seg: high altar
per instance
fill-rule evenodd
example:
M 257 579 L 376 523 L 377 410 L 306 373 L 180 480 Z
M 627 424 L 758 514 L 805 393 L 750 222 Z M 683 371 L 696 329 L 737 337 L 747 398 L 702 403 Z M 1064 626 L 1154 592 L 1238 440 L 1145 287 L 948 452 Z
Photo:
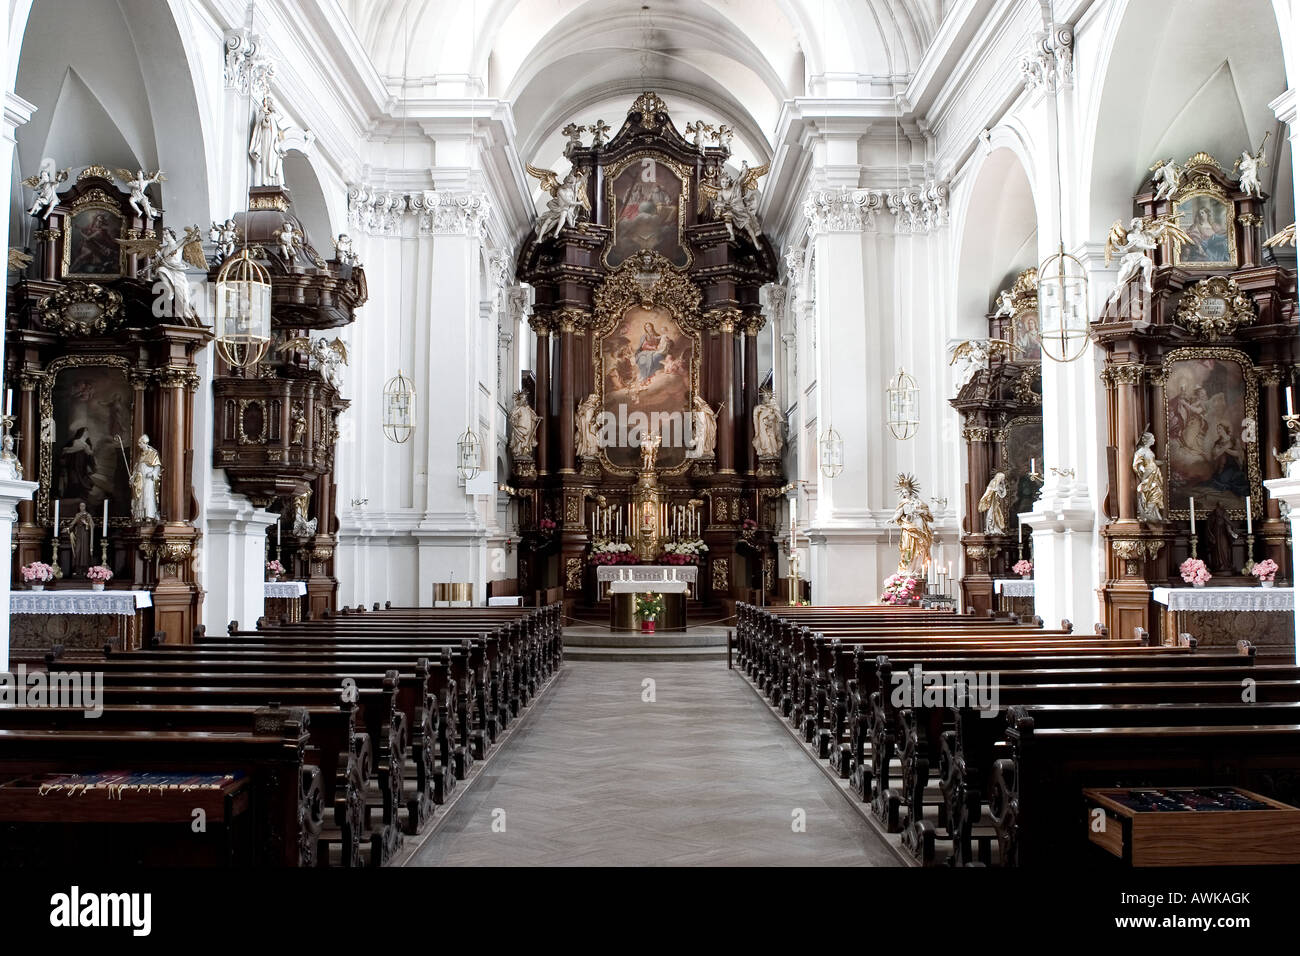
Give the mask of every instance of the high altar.
M 776 255 L 757 227 L 755 184 L 766 168 L 728 167 L 730 131 L 696 123 L 687 125 L 688 141 L 676 129 L 658 95 L 643 93 L 612 140 L 604 123 L 594 124 L 589 145 L 573 127 L 566 155 L 573 167 L 564 177 L 529 167 L 552 197 L 518 259 L 517 276 L 537 291 L 530 323 L 537 336 L 536 362 L 511 415 L 512 484 L 523 501 L 519 593 L 559 587 L 572 608 L 602 617 L 607 593 L 595 570 L 626 563 L 700 565 L 694 597 L 708 607 L 742 596 L 752 601 L 775 586 L 776 553 L 770 530 L 780 523 L 778 490 L 783 484 L 779 411 L 761 389 L 758 338 L 764 326 L 759 289 L 776 278 Z

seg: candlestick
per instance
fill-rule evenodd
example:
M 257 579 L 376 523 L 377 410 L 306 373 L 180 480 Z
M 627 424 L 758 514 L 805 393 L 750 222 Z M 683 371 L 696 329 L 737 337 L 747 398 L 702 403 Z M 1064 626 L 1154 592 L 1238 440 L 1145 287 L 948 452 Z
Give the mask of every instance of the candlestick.
M 1244 571 L 1248 576 L 1251 572 L 1255 563 L 1253 559 L 1254 539 L 1254 534 L 1249 532 L 1246 536 L 1247 548 L 1247 553 Z
M 100 547 L 101 557 L 101 565 L 107 567 L 108 565 L 108 544 L 106 536 L 101 535 Z

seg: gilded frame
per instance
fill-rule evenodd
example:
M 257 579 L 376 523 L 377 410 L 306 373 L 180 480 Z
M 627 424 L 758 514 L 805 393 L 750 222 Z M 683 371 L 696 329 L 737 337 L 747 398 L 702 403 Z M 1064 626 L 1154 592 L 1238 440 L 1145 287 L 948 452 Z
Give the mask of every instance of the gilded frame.
M 1190 233 L 1195 224 L 1189 220 L 1183 220 L 1184 205 L 1199 197 L 1207 197 L 1224 208 L 1228 258 L 1220 261 L 1188 261 L 1184 259 L 1185 246 L 1173 242 L 1173 265 L 1191 271 L 1230 271 L 1238 268 L 1239 255 L 1236 241 L 1235 226 L 1235 204 L 1223 189 L 1206 174 L 1201 173 L 1179 190 L 1171 204 L 1174 217 L 1182 228 Z
M 691 172 L 686 166 L 655 150 L 645 150 L 627 156 L 604 169 L 606 204 L 610 217 L 610 237 L 602 256 L 602 263 L 609 269 L 619 269 L 638 256 L 634 252 L 618 263 L 611 262 L 610 257 L 617 239 L 617 224 L 612 220 L 616 215 L 615 181 L 630 166 L 648 159 L 671 170 L 679 179 L 681 187 L 678 203 L 677 228 L 677 239 L 679 246 L 685 253 L 686 261 L 681 267 L 668 262 L 670 268 L 684 270 L 690 268 L 694 260 L 693 254 L 685 238 L 684 232 L 692 181 Z
M 592 371 L 601 410 L 605 409 L 605 378 L 603 368 L 603 342 L 632 307 L 664 309 L 693 340 L 690 380 L 690 395 L 699 394 L 699 379 L 703 350 L 702 330 L 704 322 L 699 310 L 702 296 L 698 287 L 660 255 L 643 253 L 626 261 L 597 288 L 594 295 L 594 310 L 590 330 Z M 602 468 L 609 474 L 632 477 L 639 474 L 639 468 L 614 465 L 602 447 L 599 459 Z M 660 471 L 663 476 L 677 476 L 685 473 L 696 461 L 688 457 L 680 464 Z M 643 278 L 654 275 L 653 281 L 645 282 Z M 686 408 L 682 413 L 689 414 L 692 409 Z
M 71 271 L 71 252 L 74 218 L 87 211 L 98 210 L 112 214 L 120 224 L 117 238 L 127 238 L 130 231 L 129 219 L 124 216 L 120 204 L 112 197 L 101 189 L 94 189 L 77 199 L 67 212 L 63 228 L 62 279 L 79 279 L 99 282 L 119 279 L 126 273 L 127 263 L 126 246 L 119 246 L 117 273 L 80 273 Z
M 73 355 L 56 358 L 41 372 L 42 378 L 39 387 L 40 437 L 39 447 L 37 505 L 37 525 L 45 526 L 53 520 L 51 503 L 54 430 L 53 394 L 59 372 L 72 368 L 103 366 L 119 368 L 129 383 L 131 366 L 126 358 L 112 355 Z M 131 527 L 130 518 L 114 517 L 110 513 L 109 526 Z M 131 405 L 132 425 L 134 429 L 136 389 L 131 389 Z M 137 437 L 133 432 L 130 442 L 133 448 Z
M 1161 365 L 1160 381 L 1166 383 L 1173 364 L 1180 361 L 1208 359 L 1235 363 L 1241 368 L 1245 390 L 1244 403 L 1246 418 L 1258 421 L 1258 372 L 1247 354 L 1236 349 L 1217 347 L 1186 347 L 1173 350 L 1166 354 Z M 1164 388 L 1165 448 L 1161 450 L 1165 497 L 1169 521 L 1188 521 L 1190 516 L 1189 507 L 1176 508 L 1172 495 L 1172 471 L 1169 460 L 1168 439 L 1170 416 L 1170 403 L 1167 384 Z M 1243 442 L 1252 511 L 1258 520 L 1263 520 L 1264 508 L 1262 477 L 1260 469 L 1257 443 Z M 1228 509 L 1229 517 L 1245 519 L 1245 507 L 1236 510 Z

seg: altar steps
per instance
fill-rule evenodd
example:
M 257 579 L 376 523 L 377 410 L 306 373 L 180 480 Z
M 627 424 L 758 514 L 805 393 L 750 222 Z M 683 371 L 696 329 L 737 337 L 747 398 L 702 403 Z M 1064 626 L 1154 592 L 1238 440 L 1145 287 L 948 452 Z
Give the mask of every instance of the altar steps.
M 607 626 L 575 625 L 564 629 L 565 658 L 569 660 L 637 662 L 659 662 L 692 661 L 726 662 L 728 628 L 719 626 L 688 627 L 686 631 L 664 632 L 645 634 L 638 632 L 610 632 Z

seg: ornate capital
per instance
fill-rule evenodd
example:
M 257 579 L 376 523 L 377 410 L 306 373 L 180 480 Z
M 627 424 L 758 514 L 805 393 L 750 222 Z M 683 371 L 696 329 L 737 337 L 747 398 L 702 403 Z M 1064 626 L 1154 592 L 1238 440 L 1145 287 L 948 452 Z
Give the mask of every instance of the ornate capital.
M 383 235 L 392 235 L 398 232 L 401 218 L 408 210 L 407 198 L 402 194 L 389 190 L 378 189 L 369 185 L 359 184 L 348 188 L 348 219 L 351 227 L 370 234 Z
M 1057 24 L 1049 31 L 1041 31 L 1037 34 L 1031 51 L 1022 58 L 1020 65 L 1023 80 L 1027 88 L 1048 92 L 1058 89 L 1070 89 L 1073 84 L 1073 32 L 1070 26 Z
M 452 193 L 426 191 L 418 199 L 412 198 L 413 207 L 419 214 L 419 228 L 422 233 L 437 235 L 463 235 L 476 238 L 481 236 L 483 225 L 491 211 L 491 203 L 484 192 Z
M 902 233 L 928 233 L 947 224 L 949 216 L 948 203 L 948 189 L 946 183 L 932 182 L 906 187 L 886 194 L 886 204 L 895 217 L 896 231 Z
M 1280 370 L 1277 366 L 1266 366 L 1258 369 L 1260 384 L 1264 386 L 1275 387 L 1281 384 L 1282 378 L 1282 374 Z
M 1139 363 L 1126 363 L 1108 366 L 1106 370 L 1110 376 L 1111 380 L 1119 384 L 1132 385 L 1140 384 L 1146 368 Z
M 224 42 L 225 52 L 224 81 L 226 88 L 247 94 L 258 100 L 269 91 L 270 83 L 275 71 L 273 60 L 265 53 L 261 38 L 242 28 L 226 33 Z
M 849 190 L 842 189 L 838 191 L 828 190 L 816 190 L 809 194 L 802 205 L 807 224 L 808 236 L 830 233 L 875 232 L 875 216 L 885 205 L 884 193 L 876 190 L 866 189 Z
M 587 311 L 577 308 L 565 308 L 558 314 L 558 326 L 561 333 L 572 334 L 575 330 L 586 329 L 591 323 L 591 315 Z
M 549 313 L 536 313 L 528 317 L 528 322 L 530 327 L 537 336 L 546 336 L 550 335 L 554 327 L 554 321 L 552 317 Z
M 733 333 L 738 325 L 742 325 L 745 318 L 739 309 L 727 307 L 709 310 L 704 317 L 706 323 L 721 332 L 729 334 Z
M 990 440 L 991 434 L 991 428 L 983 426 L 966 425 L 962 431 L 962 438 L 968 442 L 986 442 Z

